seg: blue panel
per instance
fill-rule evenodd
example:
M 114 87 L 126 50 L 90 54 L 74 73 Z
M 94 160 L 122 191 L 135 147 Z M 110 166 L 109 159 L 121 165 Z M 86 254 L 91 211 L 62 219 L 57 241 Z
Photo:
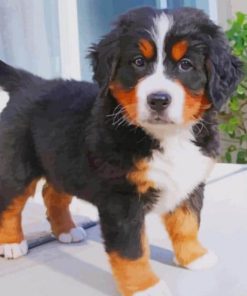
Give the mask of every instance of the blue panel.
M 196 0 L 196 7 L 200 9 L 202 9 L 207 13 L 209 13 L 209 1 L 207 0 Z
M 182 7 L 196 7 L 202 9 L 206 12 L 208 12 L 209 9 L 208 0 L 169 0 L 167 1 L 168 5 L 168 8 L 172 9 Z
M 196 7 L 196 0 L 184 0 L 184 5 L 182 6 L 189 7 Z
M 115 14 L 119 14 L 124 12 L 132 8 L 143 6 L 151 6 L 155 7 L 156 5 L 156 0 L 126 0 L 122 1 L 114 1 L 114 12 Z
M 150 6 L 157 7 L 158 0 L 126 0 L 122 1 L 110 0 L 77 0 L 78 8 L 79 30 L 80 43 L 81 65 L 82 73 L 82 77 L 87 80 L 91 78 L 91 68 L 88 61 L 85 58 L 88 51 L 88 47 L 94 42 L 98 41 L 102 35 L 106 34 L 111 28 L 111 23 L 116 19 L 118 15 L 132 8 L 143 6 Z
M 183 3 L 184 5 L 184 1 L 182 0 L 167 0 L 167 2 L 168 8 L 172 9 L 184 6 Z

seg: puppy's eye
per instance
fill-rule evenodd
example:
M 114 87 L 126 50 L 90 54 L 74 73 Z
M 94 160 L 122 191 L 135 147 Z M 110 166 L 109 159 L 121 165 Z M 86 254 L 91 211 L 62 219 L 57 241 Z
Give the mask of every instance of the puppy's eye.
M 178 66 L 180 71 L 182 72 L 186 72 L 190 71 L 193 67 L 192 62 L 188 59 L 183 59 L 179 62 Z
M 139 56 L 135 58 L 134 58 L 132 62 L 136 67 L 144 67 L 145 65 L 145 59 L 143 57 Z

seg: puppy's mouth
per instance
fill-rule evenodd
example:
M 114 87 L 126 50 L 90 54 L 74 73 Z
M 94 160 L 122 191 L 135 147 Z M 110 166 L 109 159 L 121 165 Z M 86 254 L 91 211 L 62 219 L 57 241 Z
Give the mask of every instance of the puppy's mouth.
M 175 124 L 174 121 L 173 121 L 167 116 L 166 112 L 162 113 L 156 112 L 152 112 L 149 116 L 145 121 L 150 124 L 155 125 L 162 125 L 171 124 Z

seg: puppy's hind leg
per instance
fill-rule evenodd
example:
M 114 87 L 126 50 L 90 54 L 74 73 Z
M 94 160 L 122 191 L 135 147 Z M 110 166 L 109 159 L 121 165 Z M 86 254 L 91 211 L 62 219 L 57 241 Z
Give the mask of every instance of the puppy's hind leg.
M 28 198 L 34 194 L 36 186 L 37 181 L 32 181 L 26 188 L 24 192 L 20 195 L 14 198 L 10 204 L 9 204 L 5 210 L 0 213 L 0 255 L 6 258 L 10 259 L 14 259 L 20 257 L 28 253 L 28 248 L 27 243 L 24 237 L 22 229 L 21 220 L 22 211 Z M 0 200 L 1 203 L 1 197 Z
M 57 238 L 60 242 L 65 243 L 79 242 L 84 240 L 86 237 L 86 233 L 83 228 L 76 226 L 72 218 L 69 208 L 69 206 L 72 200 L 72 196 L 62 192 L 57 191 L 50 183 L 45 183 L 43 190 L 43 194 L 44 202 L 47 208 L 47 217 L 51 225 L 53 233 Z

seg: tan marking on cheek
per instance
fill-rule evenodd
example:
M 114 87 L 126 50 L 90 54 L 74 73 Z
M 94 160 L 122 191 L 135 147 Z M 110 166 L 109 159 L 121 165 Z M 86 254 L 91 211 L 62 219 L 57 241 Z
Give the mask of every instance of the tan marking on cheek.
M 187 123 L 195 121 L 201 118 L 205 111 L 209 109 L 211 106 L 211 104 L 205 94 L 205 93 L 204 89 L 203 89 L 195 94 L 192 94 L 181 82 L 177 80 L 176 83 L 182 87 L 184 91 L 184 96 L 183 115 L 183 119 L 184 123 Z
M 113 96 L 115 97 L 119 104 L 123 106 L 125 114 L 130 121 L 134 123 L 136 123 L 137 117 L 137 104 L 136 89 L 134 88 L 130 90 L 124 90 L 120 84 L 116 82 L 112 82 L 109 87 Z
M 62 192 L 58 192 L 50 183 L 46 183 L 43 189 L 43 197 L 45 204 L 47 208 L 47 216 L 51 225 L 52 230 L 54 234 L 58 237 L 61 233 L 68 233 L 72 228 L 76 227 L 75 223 L 73 221 L 70 213 L 69 206 L 72 200 L 72 196 Z
M 198 240 L 198 231 L 199 229 L 198 220 L 195 214 L 185 206 L 181 206 L 175 210 L 175 211 L 164 216 L 163 219 L 172 242 L 175 254 L 178 261 L 180 265 L 185 266 L 200 257 L 206 254 L 207 250 L 202 246 Z
M 144 39 L 141 39 L 139 43 L 139 48 L 142 54 L 145 58 L 150 59 L 154 57 L 154 47 L 152 43 L 148 40 Z
M 23 235 L 21 222 L 22 218 L 21 214 L 26 203 L 28 198 L 34 195 L 36 187 L 36 185 L 38 181 L 34 179 L 27 187 L 23 194 L 14 198 L 10 205 L 8 206 L 6 210 L 3 211 L 0 217 L 0 244 L 10 243 L 19 243 L 24 239 L 24 235 Z
M 114 277 L 116 279 L 119 290 L 123 296 L 131 296 L 138 291 L 142 291 L 149 288 L 153 286 L 159 282 L 159 280 L 152 270 L 149 261 L 149 249 L 148 244 L 146 238 L 144 238 L 142 243 L 143 247 L 143 253 L 142 257 L 141 257 L 136 260 L 132 260 L 122 257 L 116 252 L 109 253 L 109 260 L 112 267 Z
M 184 57 L 188 49 L 188 42 L 186 40 L 182 40 L 178 42 L 173 45 L 171 53 L 172 54 L 172 58 L 176 61 L 178 61 Z
M 139 160 L 139 161 L 135 163 L 134 168 L 128 173 L 127 178 L 131 183 L 136 185 L 138 193 L 141 194 L 142 194 L 146 193 L 149 189 L 154 188 L 155 188 L 155 184 L 153 181 L 149 180 L 147 176 L 148 174 L 149 166 L 146 160 Z
M 202 117 L 205 111 L 211 107 L 211 105 L 208 99 L 204 93 L 204 91 L 203 91 L 199 94 L 195 95 L 191 94 L 188 90 L 184 88 L 185 92 L 185 97 L 183 113 L 184 122 L 186 123 L 192 121 L 197 120 Z

